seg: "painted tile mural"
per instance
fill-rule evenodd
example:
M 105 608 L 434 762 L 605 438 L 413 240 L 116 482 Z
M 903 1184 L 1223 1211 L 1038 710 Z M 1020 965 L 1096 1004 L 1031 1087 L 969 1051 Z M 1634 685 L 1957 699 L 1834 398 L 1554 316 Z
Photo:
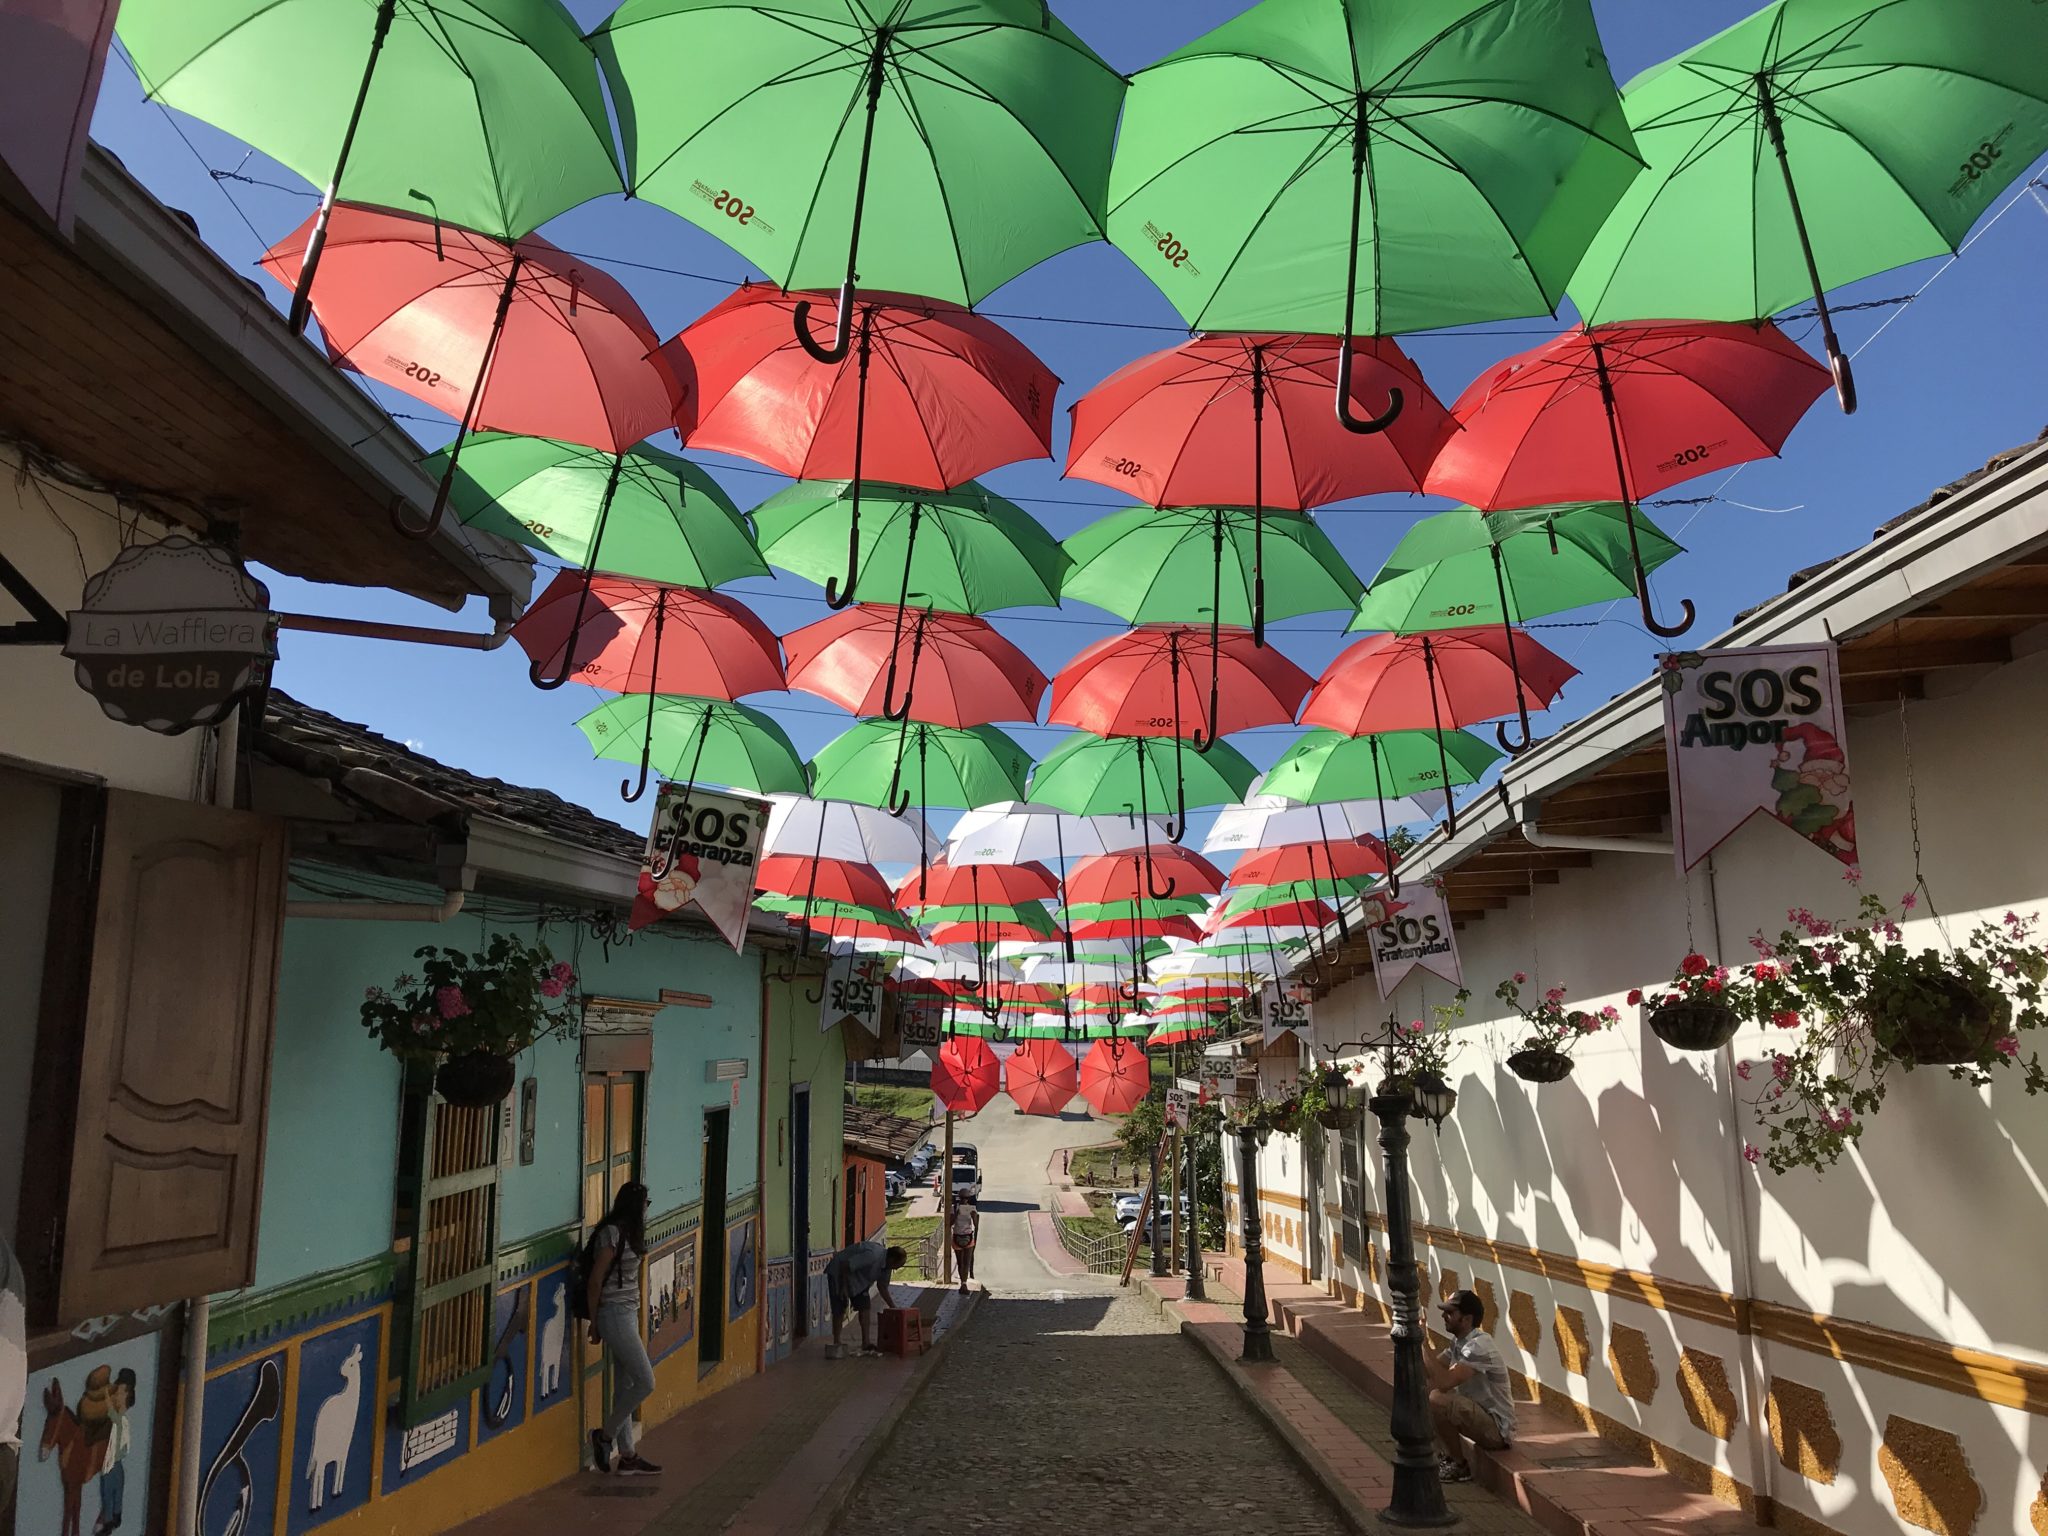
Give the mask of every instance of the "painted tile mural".
M 792 1287 L 793 1259 L 785 1257 L 770 1260 L 767 1266 L 764 1324 L 765 1329 L 764 1350 L 767 1363 L 774 1364 L 788 1357 L 793 1348 Z
M 534 1285 L 536 1320 L 532 1401 L 535 1415 L 573 1399 L 573 1369 L 569 1355 L 575 1321 L 569 1316 L 566 1267 L 539 1276 Z
M 480 1393 L 478 1435 L 480 1442 L 518 1427 L 524 1422 L 535 1287 L 526 1280 L 498 1293 L 493 1326 L 494 1349 L 491 1374 Z
M 23 1440 L 15 1518 L 20 1536 L 58 1536 L 58 1532 L 93 1532 L 111 1520 L 124 1530 L 140 1532 L 146 1526 L 150 1499 L 151 1411 L 156 1388 L 159 1335 L 152 1332 L 102 1349 L 89 1349 L 62 1364 L 32 1370 L 21 1430 Z
M 646 1334 L 650 1359 L 657 1362 L 696 1336 L 696 1317 L 697 1239 L 694 1231 L 649 1259 L 646 1270 Z
M 374 1438 L 380 1400 L 381 1315 L 373 1313 L 341 1326 L 306 1338 L 300 1343 L 295 1381 L 295 1429 L 286 1530 L 294 1536 L 365 1504 L 371 1491 Z
M 255 1358 L 208 1381 L 205 1390 L 200 1450 L 201 1480 L 199 1536 L 242 1536 L 274 1530 L 284 1392 L 284 1355 L 281 1351 Z
M 755 1250 L 755 1218 L 750 1218 L 729 1227 L 727 1251 L 729 1256 L 728 1297 L 728 1321 L 737 1321 L 752 1309 L 756 1299 L 757 1261 Z
M 381 1491 L 388 1496 L 413 1481 L 432 1475 L 459 1460 L 469 1446 L 469 1416 L 475 1398 L 474 1393 L 417 1425 L 404 1426 L 395 1408 L 387 1416 Z

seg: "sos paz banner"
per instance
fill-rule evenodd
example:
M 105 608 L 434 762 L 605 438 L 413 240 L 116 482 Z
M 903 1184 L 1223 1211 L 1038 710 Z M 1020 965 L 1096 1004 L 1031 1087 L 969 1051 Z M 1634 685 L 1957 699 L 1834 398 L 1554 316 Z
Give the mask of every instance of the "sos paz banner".
M 1400 900 L 1382 891 L 1368 896 L 1364 915 L 1368 924 L 1376 983 L 1383 998 L 1391 997 L 1408 973 L 1418 966 L 1459 988 L 1463 985 L 1461 964 L 1456 948 L 1452 923 L 1441 887 L 1433 882 L 1404 883 Z
M 1826 643 L 1670 653 L 1659 656 L 1677 867 L 1682 876 L 1755 814 L 1773 818 L 1847 865 L 1857 862 L 1857 848 L 1836 648 Z
M 738 952 L 743 946 L 768 804 L 666 782 L 660 788 L 628 927 L 635 930 L 695 905 Z

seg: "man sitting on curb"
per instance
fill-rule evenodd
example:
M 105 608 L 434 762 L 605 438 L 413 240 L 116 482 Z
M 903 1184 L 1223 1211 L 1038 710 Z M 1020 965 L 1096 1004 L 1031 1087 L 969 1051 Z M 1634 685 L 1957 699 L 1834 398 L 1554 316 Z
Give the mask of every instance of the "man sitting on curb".
M 880 1355 L 875 1338 L 875 1326 L 870 1308 L 870 1291 L 878 1287 L 883 1305 L 893 1309 L 896 1305 L 888 1284 L 889 1274 L 908 1263 L 904 1248 L 892 1246 L 885 1250 L 880 1243 L 869 1241 L 852 1245 L 837 1252 L 824 1269 L 832 1308 L 832 1341 L 825 1358 L 838 1360 L 846 1354 L 841 1341 L 846 1312 L 849 1306 L 859 1315 L 862 1355 Z
M 1438 1357 L 1424 1356 L 1431 1416 L 1442 1455 L 1439 1472 L 1445 1482 L 1467 1481 L 1473 1476 L 1465 1457 L 1461 1436 L 1469 1436 L 1480 1449 L 1503 1450 L 1511 1443 L 1516 1425 L 1507 1366 L 1492 1338 L 1479 1328 L 1485 1312 L 1481 1301 L 1471 1290 L 1459 1290 L 1439 1307 L 1445 1329 L 1452 1338 L 1451 1346 Z

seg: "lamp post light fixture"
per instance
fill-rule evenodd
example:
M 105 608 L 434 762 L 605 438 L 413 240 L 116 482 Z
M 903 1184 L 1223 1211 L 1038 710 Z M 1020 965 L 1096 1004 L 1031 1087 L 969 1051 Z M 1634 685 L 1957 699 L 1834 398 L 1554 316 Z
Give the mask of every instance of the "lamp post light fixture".
M 1397 1031 L 1391 1018 L 1382 1035 L 1334 1047 L 1339 1053 L 1352 1048 L 1385 1049 L 1386 1079 L 1367 1105 L 1379 1122 L 1386 1181 L 1385 1215 L 1388 1232 L 1388 1287 L 1391 1297 L 1394 1374 L 1390 1429 L 1397 1446 L 1390 1502 L 1381 1515 L 1391 1525 L 1412 1527 L 1443 1527 L 1458 1522 L 1443 1494 L 1428 1403 L 1419 1279 L 1413 1243 L 1413 1220 L 1408 1158 L 1410 1116 L 1417 1113 L 1439 1128 L 1454 1106 L 1457 1095 L 1439 1075 L 1425 1071 L 1406 1078 L 1397 1072 Z

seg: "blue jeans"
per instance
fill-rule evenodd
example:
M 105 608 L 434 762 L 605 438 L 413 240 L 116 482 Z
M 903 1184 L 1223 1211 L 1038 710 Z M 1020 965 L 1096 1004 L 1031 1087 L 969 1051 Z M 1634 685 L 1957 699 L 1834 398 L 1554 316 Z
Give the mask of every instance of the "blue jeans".
M 610 1406 L 603 1425 L 604 1433 L 617 1445 L 621 1456 L 634 1455 L 637 1441 L 632 1414 L 652 1394 L 655 1385 L 653 1368 L 638 1330 L 637 1298 L 630 1306 L 599 1308 L 595 1321 L 599 1336 L 610 1357 L 613 1380 Z
M 118 1462 L 98 1477 L 98 1491 L 100 1506 L 100 1520 L 110 1526 L 118 1524 L 122 1519 L 125 1482 L 125 1464 Z

